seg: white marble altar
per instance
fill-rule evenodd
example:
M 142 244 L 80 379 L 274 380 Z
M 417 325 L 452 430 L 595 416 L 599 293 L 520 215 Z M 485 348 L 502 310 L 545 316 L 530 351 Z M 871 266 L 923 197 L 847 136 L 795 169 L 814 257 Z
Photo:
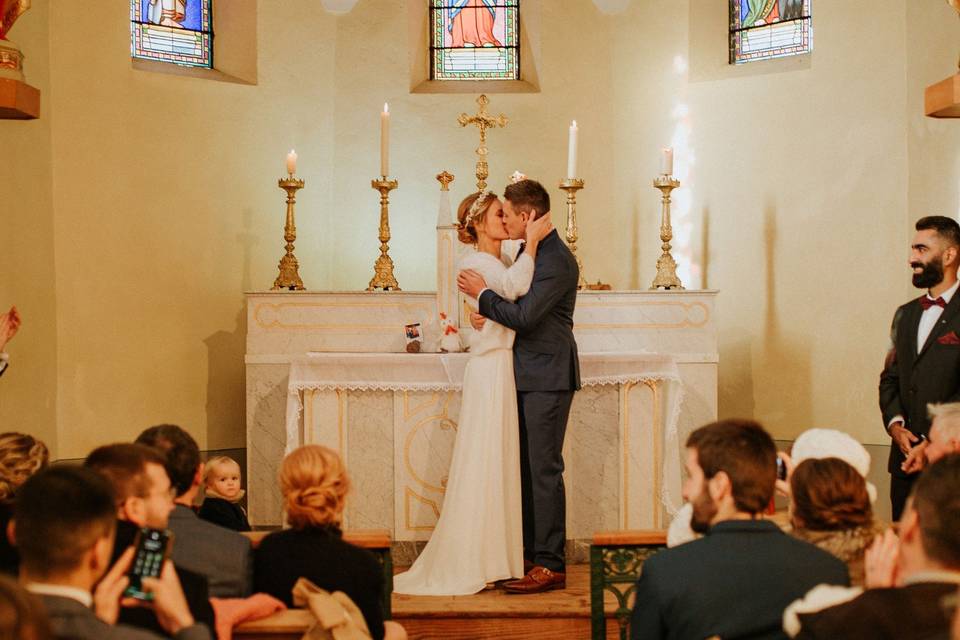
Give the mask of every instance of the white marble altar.
M 248 294 L 247 392 L 248 473 L 250 517 L 255 525 L 275 525 L 281 521 L 280 497 L 276 485 L 277 469 L 288 443 L 286 419 L 291 379 L 308 379 L 295 371 L 309 352 L 379 354 L 383 364 L 397 358 L 408 361 L 418 356 L 396 355 L 404 351 L 403 324 L 421 322 L 426 350 L 433 350 L 439 337 L 436 318 L 437 293 L 352 293 L 272 292 Z M 444 388 L 426 390 L 400 386 L 394 389 L 353 388 L 343 372 L 327 384 L 293 391 L 304 410 L 293 440 L 325 443 L 344 452 L 353 475 L 356 495 L 347 510 L 348 526 L 390 528 L 400 540 L 421 540 L 428 536 L 442 502 L 443 478 L 453 439 L 458 400 L 455 382 Z M 575 398 L 566 444 L 569 537 L 585 539 L 596 529 L 665 527 L 665 515 L 656 498 L 663 487 L 661 465 L 679 463 L 679 444 L 664 441 L 664 376 L 609 386 L 586 386 Z M 585 362 L 601 352 L 631 352 L 638 366 L 664 355 L 675 367 L 684 399 L 677 412 L 678 441 L 694 427 L 716 418 L 717 353 L 716 292 L 707 291 L 674 292 L 580 292 L 575 318 L 575 333 Z M 438 362 L 441 356 L 423 355 Z

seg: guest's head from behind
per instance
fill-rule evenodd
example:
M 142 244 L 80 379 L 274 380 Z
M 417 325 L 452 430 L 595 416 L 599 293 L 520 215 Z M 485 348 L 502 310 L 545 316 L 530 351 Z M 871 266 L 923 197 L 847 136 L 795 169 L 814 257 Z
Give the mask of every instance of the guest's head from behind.
M 817 531 L 835 531 L 869 526 L 873 521 L 872 506 L 866 483 L 862 475 L 848 463 L 838 458 L 805 459 L 793 471 L 790 478 L 791 494 L 790 510 L 792 523 L 795 527 Z
M 960 571 L 960 473 L 960 455 L 955 454 L 946 456 L 929 466 L 916 481 L 899 524 L 900 545 L 899 556 L 901 577 L 905 578 L 912 573 L 934 569 L 954 571 Z
M 178 425 L 164 424 L 151 427 L 141 433 L 135 442 L 160 450 L 165 456 L 165 467 L 176 494 L 178 502 L 191 502 L 198 492 L 203 478 L 203 466 L 198 445 L 192 436 Z
M 951 283 L 956 280 L 957 267 L 960 262 L 960 226 L 954 219 L 944 216 L 927 216 L 918 220 L 915 226 L 916 233 L 911 244 L 909 264 L 913 271 L 912 280 L 914 287 L 927 289 L 935 287 L 945 281 L 945 277 Z
M 49 451 L 44 443 L 27 434 L 8 432 L 0 434 L 0 503 L 8 504 L 12 502 L 19 488 L 30 476 L 47 466 L 49 462 Z
M 871 464 L 871 456 L 862 444 L 847 433 L 836 429 L 814 428 L 805 431 L 797 437 L 792 446 L 790 455 L 783 455 L 788 462 L 788 489 L 794 468 L 807 460 L 816 459 L 837 458 L 851 466 L 864 480 L 865 486 L 871 502 L 875 501 L 877 497 L 876 487 L 866 480 Z
M 340 527 L 347 494 L 350 489 L 350 481 L 340 456 L 331 449 L 318 445 L 305 445 L 293 451 L 283 460 L 279 476 L 285 511 L 290 526 L 296 529 L 331 526 Z
M 925 452 L 928 462 L 933 463 L 947 455 L 960 452 L 960 402 L 930 405 L 929 410 L 932 420 L 928 436 L 929 443 L 926 448 Z
M 10 577 L 0 576 L 0 640 L 50 640 L 53 636 L 43 606 L 37 597 L 27 591 Z
M 20 490 L 14 512 L 15 536 L 21 557 L 21 581 L 57 584 L 68 583 L 88 589 L 94 585 L 107 569 L 112 554 L 116 517 L 116 505 L 112 489 L 107 480 L 93 470 L 71 465 L 58 465 L 38 472 L 24 483 Z
M 120 443 L 99 447 L 89 454 L 83 465 L 97 472 L 107 480 L 113 488 L 117 505 L 117 517 L 141 527 L 167 528 L 170 511 L 174 508 L 172 487 L 165 466 L 165 457 L 157 450 L 146 445 L 130 443 Z
M 218 497 L 231 501 L 235 501 L 242 497 L 241 482 L 241 472 L 240 465 L 233 459 L 227 456 L 216 456 L 207 460 L 205 467 L 205 491 L 207 496 Z
M 469 195 L 460 204 L 458 208 L 458 238 L 462 243 L 475 245 L 479 243 L 481 238 L 493 240 L 503 240 L 508 238 L 504 223 L 504 214 L 502 204 L 495 194 L 489 191 L 481 191 Z
M 773 496 L 776 477 L 776 450 L 773 440 L 760 424 L 749 420 L 730 419 L 709 424 L 694 431 L 687 439 L 685 464 L 688 476 L 683 486 L 683 498 L 692 504 L 691 528 L 702 534 L 715 524 L 724 520 L 749 518 L 761 513 L 766 508 Z
M 550 196 L 546 189 L 536 180 L 524 179 L 507 186 L 504 193 L 504 223 L 510 238 L 517 239 L 525 237 L 527 223 L 540 217 L 545 214 L 550 212 Z

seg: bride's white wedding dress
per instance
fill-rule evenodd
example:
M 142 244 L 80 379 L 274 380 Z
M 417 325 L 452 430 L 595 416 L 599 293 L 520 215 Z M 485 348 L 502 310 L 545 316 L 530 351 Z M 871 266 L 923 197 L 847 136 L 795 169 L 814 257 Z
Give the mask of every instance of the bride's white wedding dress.
M 465 370 L 457 432 L 441 514 L 428 543 L 409 571 L 394 576 L 394 593 L 416 595 L 469 595 L 481 591 L 488 582 L 523 576 L 521 491 L 520 484 L 518 416 L 512 349 L 515 332 L 488 319 L 482 331 L 473 333 L 470 342 L 471 357 Z M 534 260 L 525 253 L 508 269 L 509 258 L 498 259 L 490 254 L 478 252 L 464 258 L 459 268 L 478 270 L 491 290 L 512 301 L 528 292 L 534 271 Z

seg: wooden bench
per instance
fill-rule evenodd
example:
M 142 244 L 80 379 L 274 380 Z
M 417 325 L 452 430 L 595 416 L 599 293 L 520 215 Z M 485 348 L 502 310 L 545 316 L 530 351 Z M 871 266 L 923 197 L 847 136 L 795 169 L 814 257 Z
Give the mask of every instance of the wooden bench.
M 374 554 L 381 566 L 384 582 L 383 605 L 384 619 L 389 620 L 392 616 L 391 608 L 393 581 L 393 567 L 391 551 L 392 536 L 388 530 L 372 529 L 368 530 L 357 529 L 343 531 L 343 539 L 347 542 L 370 551 Z M 260 543 L 272 531 L 254 531 L 241 533 L 251 540 L 252 547 L 256 549 Z
M 628 627 L 631 611 L 629 600 L 635 589 L 635 584 L 640 574 L 643 561 L 651 555 L 666 546 L 666 530 L 620 530 L 594 533 L 590 551 L 590 580 L 591 634 L 592 640 L 604 640 L 606 636 L 606 620 L 604 608 L 604 593 L 608 591 L 614 594 L 618 605 L 614 613 L 618 622 L 620 640 L 628 639 Z

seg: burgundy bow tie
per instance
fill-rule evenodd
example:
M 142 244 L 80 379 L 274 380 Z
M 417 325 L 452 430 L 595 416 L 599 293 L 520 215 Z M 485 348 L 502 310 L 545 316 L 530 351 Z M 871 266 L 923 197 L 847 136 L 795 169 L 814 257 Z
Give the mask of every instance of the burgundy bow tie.
M 939 306 L 945 309 L 946 305 L 945 300 L 941 297 L 937 297 L 935 300 L 930 298 L 929 295 L 921 298 L 920 303 L 924 311 L 925 311 L 934 306 Z

